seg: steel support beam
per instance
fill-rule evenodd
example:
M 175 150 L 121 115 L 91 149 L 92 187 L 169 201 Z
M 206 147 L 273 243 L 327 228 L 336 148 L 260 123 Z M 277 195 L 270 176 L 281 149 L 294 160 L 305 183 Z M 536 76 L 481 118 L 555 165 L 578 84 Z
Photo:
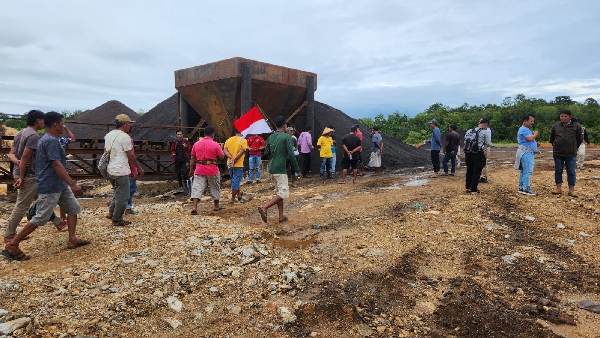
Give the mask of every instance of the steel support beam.
M 310 127 L 312 132 L 311 134 L 313 137 L 313 143 L 315 140 L 315 135 L 319 134 L 314 130 L 315 126 L 314 127 L 315 113 L 315 102 L 314 98 L 315 88 L 315 76 L 307 76 L 307 86 L 306 101 L 307 105 L 306 122 L 306 127 Z
M 248 111 L 252 108 L 253 99 L 252 94 L 252 79 L 251 68 L 249 63 L 242 63 L 242 71 L 241 94 L 241 111 L 240 116 Z

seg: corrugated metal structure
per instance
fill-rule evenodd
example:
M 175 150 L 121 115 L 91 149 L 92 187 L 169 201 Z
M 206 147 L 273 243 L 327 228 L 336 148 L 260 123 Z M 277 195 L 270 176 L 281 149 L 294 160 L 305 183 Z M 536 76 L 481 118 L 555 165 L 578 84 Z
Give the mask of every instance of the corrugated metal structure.
M 274 118 L 280 115 L 288 117 L 288 123 L 297 126 L 314 125 L 314 93 L 317 88 L 317 74 L 242 58 L 236 57 L 195 67 L 175 71 L 175 86 L 180 95 L 179 116 L 182 126 L 190 128 L 187 136 L 193 138 L 206 125 L 213 125 L 217 131 L 217 137 L 225 138 L 234 134 L 233 122 L 256 104 L 274 129 Z

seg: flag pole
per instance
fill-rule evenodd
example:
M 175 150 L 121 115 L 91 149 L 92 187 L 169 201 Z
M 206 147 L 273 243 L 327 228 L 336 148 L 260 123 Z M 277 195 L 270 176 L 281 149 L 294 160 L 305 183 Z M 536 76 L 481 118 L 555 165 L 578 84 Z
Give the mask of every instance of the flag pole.
M 254 97 L 253 96 L 253 101 L 255 105 L 258 109 L 261 114 L 265 120 L 269 125 L 269 127 L 274 131 L 278 129 L 273 127 L 272 123 L 266 114 L 259 105 L 256 101 Z

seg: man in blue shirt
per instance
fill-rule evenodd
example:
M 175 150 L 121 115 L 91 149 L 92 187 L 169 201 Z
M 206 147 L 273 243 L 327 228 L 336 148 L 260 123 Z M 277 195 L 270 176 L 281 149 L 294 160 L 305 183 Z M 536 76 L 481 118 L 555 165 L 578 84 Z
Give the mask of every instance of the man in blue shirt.
M 530 129 L 534 123 L 534 115 L 528 114 L 523 116 L 522 124 L 517 133 L 517 139 L 519 146 L 516 157 L 515 168 L 520 169 L 521 170 L 519 178 L 519 188 L 518 193 L 533 196 L 537 195 L 537 193 L 531 189 L 530 182 L 530 178 L 532 174 L 534 166 L 534 156 L 537 151 L 537 143 L 535 140 L 538 135 L 538 130 L 532 132 Z
M 437 178 L 439 174 L 440 166 L 440 161 L 439 156 L 442 145 L 441 142 L 441 133 L 439 129 L 437 120 L 433 119 L 429 123 L 432 130 L 433 128 L 431 139 L 424 142 L 431 144 L 431 159 L 434 170 L 434 174 L 429 177 L 433 178 Z
M 381 163 L 381 159 L 383 148 L 383 142 L 381 134 L 379 133 L 379 129 L 376 125 L 372 130 L 372 148 L 370 160 L 370 168 L 374 168 L 375 172 L 372 176 L 376 176 L 380 175 Z
M 19 247 L 20 241 L 39 227 L 46 224 L 57 205 L 68 214 L 67 218 L 68 226 L 68 248 L 72 249 L 86 245 L 91 242 L 79 239 L 75 236 L 76 231 L 77 215 L 82 211 L 75 195 L 82 196 L 82 190 L 69 175 L 66 169 L 66 154 L 64 149 L 61 145 L 58 138 L 64 132 L 63 116 L 55 112 L 47 112 L 44 117 L 44 123 L 47 133 L 38 141 L 35 171 L 36 185 L 36 190 L 38 194 L 36 214 L 10 242 L 6 244 L 5 248 L 1 254 L 12 260 L 26 260 L 31 257 L 22 252 Z

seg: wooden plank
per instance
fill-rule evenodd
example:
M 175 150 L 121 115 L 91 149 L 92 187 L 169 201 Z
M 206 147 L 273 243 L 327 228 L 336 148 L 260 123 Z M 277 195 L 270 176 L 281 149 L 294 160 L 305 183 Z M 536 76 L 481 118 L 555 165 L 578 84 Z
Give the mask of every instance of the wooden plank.
M 306 101 L 304 101 L 301 106 L 296 109 L 286 120 L 287 123 L 289 123 L 293 118 L 294 117 L 300 112 L 303 107 L 307 106 L 308 102 Z

